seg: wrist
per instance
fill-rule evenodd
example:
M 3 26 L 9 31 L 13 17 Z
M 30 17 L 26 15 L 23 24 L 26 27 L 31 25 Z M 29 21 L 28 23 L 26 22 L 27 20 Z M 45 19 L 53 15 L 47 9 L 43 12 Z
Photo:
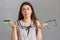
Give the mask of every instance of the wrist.
M 12 30 L 15 30 L 16 28 L 17 27 L 12 27 Z

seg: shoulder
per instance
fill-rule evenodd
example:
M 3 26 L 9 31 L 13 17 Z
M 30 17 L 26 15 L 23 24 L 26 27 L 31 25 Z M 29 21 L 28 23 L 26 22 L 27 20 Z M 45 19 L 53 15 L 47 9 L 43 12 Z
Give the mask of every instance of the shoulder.
M 19 31 L 18 22 L 19 21 L 15 21 L 15 26 L 16 24 L 17 31 Z
M 41 28 L 41 23 L 37 20 L 36 19 L 36 24 L 38 29 Z
M 36 22 L 38 26 L 41 24 L 37 19 Z
M 15 21 L 15 23 L 18 27 L 18 24 L 23 20 L 19 20 Z
M 14 24 L 15 24 L 17 29 L 18 29 L 18 21 L 15 21 Z

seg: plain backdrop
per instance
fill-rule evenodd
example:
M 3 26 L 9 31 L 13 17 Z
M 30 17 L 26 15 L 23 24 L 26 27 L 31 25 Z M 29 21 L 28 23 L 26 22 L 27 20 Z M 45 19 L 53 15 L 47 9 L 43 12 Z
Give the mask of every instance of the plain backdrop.
M 57 26 L 54 30 L 54 28 L 52 29 L 48 29 L 45 27 L 46 28 L 42 28 L 42 30 L 43 40 L 60 40 L 60 0 L 0 0 L 0 40 L 11 40 L 11 27 L 9 25 L 5 25 L 3 22 L 4 19 L 8 19 L 13 21 L 14 22 L 17 20 L 20 6 L 22 3 L 22 2 L 27 1 L 31 3 L 34 9 L 37 19 L 39 19 L 39 20 L 41 23 L 47 20 L 54 19 L 55 18 L 57 22 Z M 47 25 L 52 28 L 54 25 L 53 21 L 52 23 L 48 23 L 50 24 L 52 25 Z

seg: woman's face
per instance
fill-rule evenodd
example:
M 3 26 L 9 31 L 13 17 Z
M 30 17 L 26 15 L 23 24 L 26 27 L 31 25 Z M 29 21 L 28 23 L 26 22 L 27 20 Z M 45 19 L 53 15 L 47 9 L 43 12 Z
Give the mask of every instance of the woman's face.
M 23 5 L 22 9 L 21 13 L 22 12 L 23 17 L 27 18 L 30 17 L 31 17 L 32 11 L 31 7 L 28 5 Z

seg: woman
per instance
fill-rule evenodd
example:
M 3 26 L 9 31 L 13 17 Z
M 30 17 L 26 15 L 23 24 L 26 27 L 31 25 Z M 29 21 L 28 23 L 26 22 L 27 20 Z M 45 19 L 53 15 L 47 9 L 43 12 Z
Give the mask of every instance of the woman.
M 19 13 L 18 19 L 17 22 L 13 23 L 15 22 L 9 21 L 9 25 L 12 27 L 12 36 L 11 34 L 12 38 L 11 40 L 42 40 L 42 37 L 41 28 L 45 27 L 47 24 L 47 23 L 40 24 L 40 23 L 37 19 L 35 15 L 34 10 L 32 6 L 29 2 L 23 2 L 20 8 Z

